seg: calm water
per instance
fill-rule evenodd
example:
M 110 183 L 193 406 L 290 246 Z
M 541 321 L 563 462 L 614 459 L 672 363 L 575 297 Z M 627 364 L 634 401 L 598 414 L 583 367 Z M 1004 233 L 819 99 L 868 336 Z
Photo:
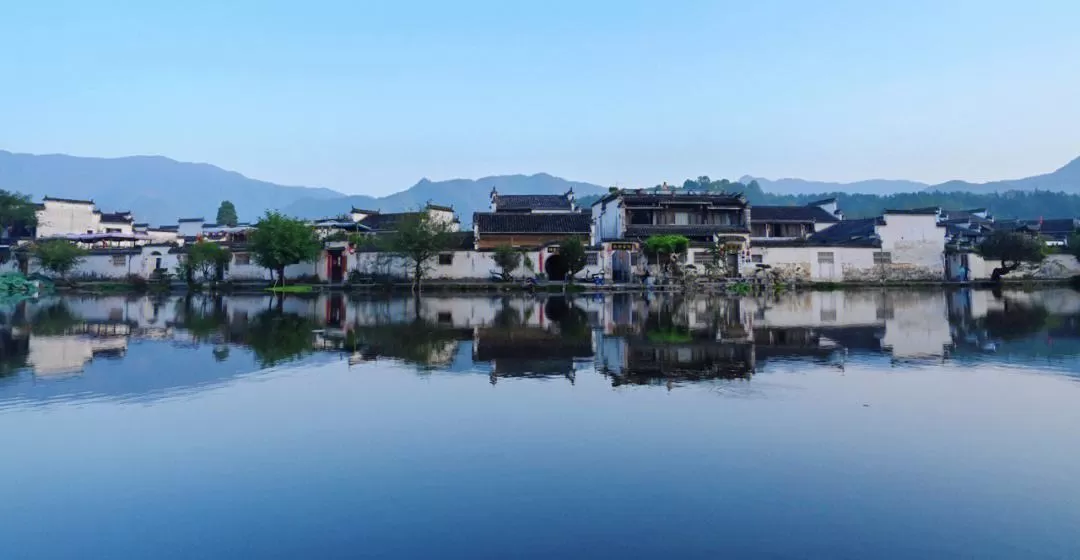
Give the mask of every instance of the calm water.
M 1044 558 L 1080 558 L 1080 294 L 1067 290 L 1026 292 L 869 290 L 736 299 L 698 297 L 454 298 L 407 299 L 136 298 L 53 299 L 2 306 L 0 340 L 0 440 L 6 451 L 0 465 L 0 544 L 5 558 Z

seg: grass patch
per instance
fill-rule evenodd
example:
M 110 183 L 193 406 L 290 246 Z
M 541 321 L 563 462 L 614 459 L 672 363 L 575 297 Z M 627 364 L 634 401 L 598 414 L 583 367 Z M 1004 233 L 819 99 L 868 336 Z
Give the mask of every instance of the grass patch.
M 313 286 L 309 285 L 287 285 L 285 286 L 276 286 L 267 288 L 267 291 L 278 293 L 311 293 L 313 290 Z

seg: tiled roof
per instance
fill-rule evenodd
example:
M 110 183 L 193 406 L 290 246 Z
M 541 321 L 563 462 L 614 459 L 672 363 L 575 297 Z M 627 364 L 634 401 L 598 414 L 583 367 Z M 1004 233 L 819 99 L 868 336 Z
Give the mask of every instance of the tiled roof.
M 879 222 L 879 218 L 844 220 L 810 236 L 807 240 L 809 244 L 817 245 L 850 246 L 880 246 L 880 240 L 876 234 L 875 227 Z
M 180 223 L 184 223 L 205 222 L 204 218 L 198 217 L 200 218 L 182 218 L 178 219 L 179 224 Z
M 884 210 L 883 214 L 906 215 L 935 215 L 940 212 L 940 208 L 936 207 L 923 207 L 925 208 L 905 209 L 888 209 Z
M 570 200 L 564 195 L 496 195 L 495 202 L 497 212 L 508 210 L 512 211 L 535 210 L 564 210 L 569 211 L 573 209 Z
M 170 232 L 174 232 L 178 231 L 178 226 L 174 225 L 171 225 L 167 226 L 161 226 L 157 228 L 153 228 L 151 229 L 156 229 L 158 231 Z
M 474 213 L 473 220 L 474 225 L 480 233 L 568 233 L 586 235 L 590 233 L 592 221 L 591 214 L 582 212 L 548 213 L 533 214 L 527 213 L 488 213 Z
M 623 194 L 622 199 L 625 206 L 659 206 L 663 204 L 680 203 L 724 205 L 746 206 L 745 198 L 740 195 L 727 193 L 718 193 L 714 194 Z
M 803 222 L 826 223 L 835 223 L 840 221 L 837 217 L 818 206 L 751 206 L 751 222 Z
M 723 233 L 748 233 L 750 229 L 740 226 L 703 224 L 701 225 L 628 225 L 625 234 L 626 238 L 643 237 L 654 235 L 670 234 L 694 236 L 709 235 Z
M 92 205 L 94 204 L 93 200 L 89 200 L 73 199 L 52 197 L 48 196 L 44 196 L 43 201 L 63 202 L 66 203 L 81 204 Z
M 808 206 L 818 206 L 825 205 L 838 202 L 836 198 L 831 197 L 825 199 L 814 201 L 806 205 Z
M 442 211 L 453 212 L 453 208 L 449 206 L 429 203 L 426 206 L 427 209 Z
M 358 223 L 374 231 L 390 231 L 395 229 L 401 221 L 407 216 L 415 216 L 420 214 L 416 212 L 406 212 L 402 213 L 387 213 L 385 214 L 379 213 L 368 215 Z
M 471 231 L 463 231 L 449 233 L 449 243 L 445 250 L 452 251 L 475 250 L 475 234 Z M 386 238 L 394 235 L 394 233 L 388 233 L 379 235 L 371 235 L 363 236 L 359 244 L 354 248 L 358 252 L 378 252 L 386 250 L 385 243 Z
M 127 224 L 133 222 L 133 219 L 129 213 L 102 213 L 100 220 L 103 223 Z

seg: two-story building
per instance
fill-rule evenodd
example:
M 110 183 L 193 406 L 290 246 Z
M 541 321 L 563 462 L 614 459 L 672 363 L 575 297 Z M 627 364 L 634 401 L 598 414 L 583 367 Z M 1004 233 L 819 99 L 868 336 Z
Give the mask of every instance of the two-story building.
M 628 281 L 639 260 L 643 242 L 651 236 L 670 234 L 684 236 L 690 240 L 690 250 L 685 264 L 700 266 L 712 263 L 713 257 L 712 247 L 720 246 L 725 257 L 724 267 L 730 275 L 736 275 L 749 258 L 750 229 L 752 210 L 743 195 L 727 193 L 688 194 L 668 193 L 648 193 L 640 191 L 614 191 L 592 205 L 593 235 L 594 243 L 602 246 L 607 259 L 607 267 L 616 281 Z
M 842 212 L 838 211 L 836 198 L 831 198 L 802 206 L 778 206 L 756 205 L 752 207 L 750 224 L 752 241 L 771 239 L 804 239 L 833 225 L 842 220 Z

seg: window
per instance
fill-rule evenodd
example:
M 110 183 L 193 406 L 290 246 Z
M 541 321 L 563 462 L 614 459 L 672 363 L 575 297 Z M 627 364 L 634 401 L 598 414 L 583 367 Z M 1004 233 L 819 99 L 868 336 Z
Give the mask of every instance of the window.
M 127 263 L 127 259 L 126 255 L 113 255 L 111 260 L 114 266 L 125 266 Z
M 708 251 L 695 251 L 693 257 L 695 263 L 706 264 L 715 262 L 714 256 Z
M 234 261 L 235 265 L 241 266 L 250 264 L 250 253 L 236 253 L 234 256 Z
M 875 265 L 891 264 L 892 262 L 891 252 L 873 252 L 873 261 Z
M 452 265 L 453 261 L 453 253 L 443 253 L 438 255 L 438 264 L 441 266 L 445 266 Z
M 586 266 L 597 266 L 599 261 L 599 254 L 594 252 L 589 252 L 591 253 L 586 253 Z
M 818 264 L 834 264 L 834 252 L 817 252 Z
M 453 320 L 452 313 L 450 312 L 437 312 L 437 322 L 441 324 L 452 324 Z
M 763 263 L 763 255 L 752 255 L 751 258 L 751 262 L 757 264 Z

